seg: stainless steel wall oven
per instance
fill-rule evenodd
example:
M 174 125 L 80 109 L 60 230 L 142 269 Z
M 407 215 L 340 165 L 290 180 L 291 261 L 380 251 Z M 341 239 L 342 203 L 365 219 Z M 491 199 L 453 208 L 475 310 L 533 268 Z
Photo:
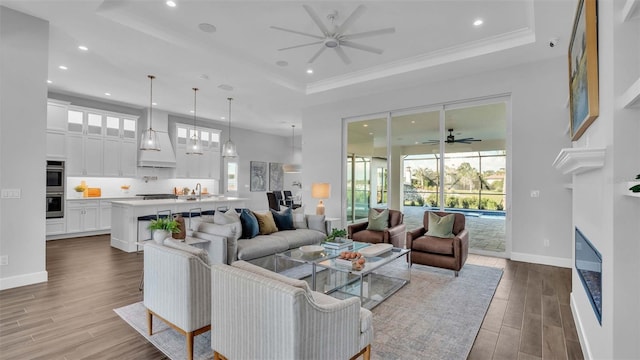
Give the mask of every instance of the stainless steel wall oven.
M 46 174 L 46 218 L 60 218 L 64 217 L 65 187 L 65 172 L 64 161 L 47 161 Z

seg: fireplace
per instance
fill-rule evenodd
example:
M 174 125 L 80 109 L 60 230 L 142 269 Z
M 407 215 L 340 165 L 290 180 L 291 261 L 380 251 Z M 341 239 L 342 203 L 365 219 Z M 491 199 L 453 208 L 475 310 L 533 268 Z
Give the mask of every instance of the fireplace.
M 602 304 L 602 257 L 600 253 L 576 226 L 575 231 L 575 267 L 587 294 L 599 323 L 601 324 Z

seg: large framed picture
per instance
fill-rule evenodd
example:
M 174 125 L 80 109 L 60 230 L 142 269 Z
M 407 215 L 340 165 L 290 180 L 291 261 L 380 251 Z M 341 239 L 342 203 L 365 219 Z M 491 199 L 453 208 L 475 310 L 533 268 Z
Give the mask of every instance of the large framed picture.
M 283 190 L 283 163 L 269 163 L 269 191 L 278 191 Z
M 266 191 L 267 183 L 268 179 L 267 166 L 267 162 L 255 161 L 250 161 L 250 192 L 261 191 Z
M 596 0 L 579 0 L 574 21 L 572 35 L 570 41 L 568 54 L 569 70 L 570 104 L 570 123 L 571 137 L 573 141 L 578 140 L 599 114 L 598 75 L 597 10 Z

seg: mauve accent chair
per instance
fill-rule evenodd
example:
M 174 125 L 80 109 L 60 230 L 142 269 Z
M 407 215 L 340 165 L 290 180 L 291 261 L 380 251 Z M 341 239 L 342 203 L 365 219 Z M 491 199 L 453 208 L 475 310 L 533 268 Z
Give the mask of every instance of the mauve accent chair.
M 423 227 L 413 230 L 407 231 L 406 238 L 406 245 L 411 251 L 409 261 L 410 266 L 414 263 L 454 270 L 456 277 L 466 261 L 468 256 L 469 236 L 468 230 L 465 227 L 465 217 L 463 213 L 443 212 L 434 211 L 434 213 L 441 217 L 451 214 L 455 215 L 452 232 L 455 236 L 452 238 L 443 238 L 426 235 L 428 228 L 430 211 L 425 211 L 423 219 Z
M 405 244 L 406 230 L 406 226 L 403 222 L 404 215 L 401 211 L 395 210 L 389 210 L 388 228 L 383 231 L 367 230 L 369 222 L 354 223 L 348 226 L 348 237 L 354 241 L 372 243 L 387 243 L 391 244 L 395 247 L 404 248 Z M 383 209 L 373 209 L 379 212 L 383 211 Z

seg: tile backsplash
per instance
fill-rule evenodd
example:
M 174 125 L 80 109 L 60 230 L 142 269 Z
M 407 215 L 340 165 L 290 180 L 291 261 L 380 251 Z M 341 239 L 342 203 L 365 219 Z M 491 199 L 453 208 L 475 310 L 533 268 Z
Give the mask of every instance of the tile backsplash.
M 206 189 L 210 194 L 218 194 L 218 181 L 213 179 L 160 179 L 154 180 L 153 176 L 149 176 L 146 181 L 142 178 L 115 178 L 93 177 L 67 177 L 66 188 L 66 197 L 73 197 L 75 193 L 74 187 L 81 184 L 84 179 L 87 186 L 93 188 L 101 188 L 101 197 L 110 197 L 133 196 L 137 194 L 162 193 L 173 193 L 173 187 L 195 189 L 197 183 L 201 184 L 203 191 Z M 131 185 L 127 191 L 121 189 L 121 185 Z

